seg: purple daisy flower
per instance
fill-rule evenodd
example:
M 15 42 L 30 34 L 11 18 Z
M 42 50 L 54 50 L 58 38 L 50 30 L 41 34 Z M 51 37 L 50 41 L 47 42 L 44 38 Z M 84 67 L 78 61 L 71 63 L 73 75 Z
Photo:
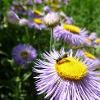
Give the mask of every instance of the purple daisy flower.
M 53 27 L 57 25 L 57 23 L 58 25 L 60 21 L 60 17 L 58 13 L 56 12 L 50 12 L 46 14 L 43 19 L 44 24 L 49 27 Z
M 32 6 L 33 5 L 33 1 L 31 0 L 27 0 L 26 3 L 27 5 Z
M 7 14 L 7 19 L 9 23 L 14 24 L 18 24 L 20 19 L 18 15 L 13 11 L 8 11 Z
M 13 48 L 12 52 L 12 56 L 16 63 L 22 65 L 27 66 L 27 64 L 33 60 L 35 57 L 36 59 L 37 54 L 35 49 L 30 45 L 26 44 L 21 44 L 17 45 L 17 46 Z
M 45 2 L 45 3 L 57 6 L 58 4 L 60 6 L 62 4 L 68 4 L 69 0 L 44 0 Z
M 34 12 L 30 11 L 29 10 L 28 17 L 29 17 L 28 24 L 27 23 L 28 27 L 33 28 L 35 28 L 41 30 L 45 28 L 45 25 L 43 23 L 43 16 L 42 18 L 43 14 L 43 13 L 37 10 L 32 11 Z
M 100 46 L 100 38 L 98 37 L 96 37 L 92 43 L 94 48 L 95 47 Z
M 45 13 L 49 13 L 51 10 L 52 9 L 48 6 L 44 6 L 43 10 Z
M 74 22 L 72 17 L 70 17 L 66 16 L 65 19 L 65 23 L 69 24 L 73 24 Z
M 93 71 L 95 65 L 89 62 L 88 60 L 84 59 L 84 60 L 81 58 L 73 54 L 72 50 L 68 52 L 65 52 L 64 49 L 61 49 L 60 52 L 54 50 L 49 53 L 47 52 L 43 54 L 43 60 L 38 60 L 34 68 L 33 67 L 33 72 L 39 73 L 38 74 L 35 78 L 37 79 L 36 84 L 37 91 L 39 91 L 39 94 L 43 93 L 47 93 L 46 94 L 45 98 L 49 98 L 51 100 L 100 100 L 100 77 L 97 75 L 100 75 L 100 72 Z
M 63 0 L 64 4 L 69 4 L 67 3 L 71 0 Z M 63 1 L 61 0 L 60 0 L 61 2 Z
M 93 33 L 90 33 L 89 38 L 91 40 L 95 40 L 97 38 L 97 34 L 95 32 L 91 32 Z
M 80 29 L 80 28 L 73 25 L 67 24 L 63 24 L 65 25 L 58 26 L 54 28 L 53 37 L 58 40 L 62 39 L 63 40 L 66 42 L 71 44 L 72 45 L 76 46 L 83 45 L 85 43 L 85 39 L 87 35 L 87 31 L 84 29 Z
M 63 21 L 60 23 L 72 24 L 74 23 L 74 21 L 72 17 L 66 16 L 66 14 L 62 11 L 61 10 L 60 15 L 62 19 L 61 21 Z
M 76 56 L 81 57 L 83 57 L 83 59 L 87 59 L 91 64 L 93 64 L 98 67 L 99 65 L 100 67 L 100 59 L 97 58 L 92 54 L 91 53 L 84 50 L 78 50 L 76 54 Z
M 39 18 L 43 17 L 44 14 L 42 14 L 44 13 L 39 10 L 35 9 L 35 10 L 32 11 L 32 10 L 27 11 L 29 12 L 29 18 Z
M 97 36 L 95 32 L 92 32 L 92 33 L 87 36 L 86 35 L 85 44 L 86 46 L 90 46 L 94 47 L 95 42 L 94 44 L 94 42 L 97 38 Z
M 34 0 L 34 3 L 39 4 L 43 3 L 42 2 L 42 0 Z
M 94 43 L 96 46 L 100 46 L 100 38 L 97 38 L 94 42 Z
M 33 28 L 35 28 L 41 30 L 46 28 L 46 27 L 43 23 L 43 22 L 42 18 L 33 18 L 33 21 L 32 19 L 28 21 L 28 27 Z
M 27 15 L 27 10 L 22 3 L 18 2 L 15 0 L 14 0 L 12 6 L 10 8 L 11 10 L 18 14 L 23 15 Z

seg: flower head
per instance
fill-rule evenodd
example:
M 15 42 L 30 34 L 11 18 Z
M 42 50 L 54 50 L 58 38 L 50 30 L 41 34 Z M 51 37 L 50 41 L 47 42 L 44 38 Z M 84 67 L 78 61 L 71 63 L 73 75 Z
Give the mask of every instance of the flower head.
M 44 0 L 46 4 L 50 6 L 52 9 L 52 10 L 56 10 L 57 11 L 62 5 L 63 4 L 68 4 L 69 0 Z
M 43 10 L 45 13 L 49 13 L 51 10 L 49 6 L 45 6 L 43 9 Z
M 69 4 L 67 3 L 71 0 L 64 0 L 62 1 L 66 4 Z
M 88 46 L 94 46 L 95 43 L 94 42 L 97 38 L 97 36 L 95 32 L 93 32 L 87 36 L 85 40 L 85 45 Z
M 87 32 L 85 29 L 82 29 L 76 26 L 68 24 L 63 24 L 63 25 L 55 27 L 54 30 L 53 35 L 55 39 L 60 40 L 61 39 L 68 43 L 70 43 L 71 45 L 80 46 L 78 45 L 83 45 L 85 42 L 85 40 Z
M 54 11 L 59 9 L 61 6 L 60 2 L 58 1 L 60 0 L 45 0 L 45 3 L 50 6 L 53 11 L 54 9 Z
M 39 4 L 43 3 L 42 2 L 42 0 L 34 0 L 34 3 Z
M 29 19 L 28 25 L 30 28 L 34 28 L 33 27 L 40 30 L 45 28 L 45 25 L 43 23 L 42 18 L 34 18 L 30 20 Z
M 16 13 L 22 15 L 27 15 L 27 10 L 25 6 L 20 2 L 18 2 L 15 0 L 13 0 L 12 5 L 10 9 Z
M 100 38 L 96 38 L 94 42 L 94 44 L 98 46 L 99 45 L 100 47 Z
M 49 27 L 52 27 L 58 24 L 60 19 L 59 14 L 55 12 L 50 12 L 46 15 L 45 15 L 43 19 L 45 24 Z
M 32 11 L 34 12 L 30 11 L 29 12 L 29 16 L 28 27 L 33 28 L 39 29 L 40 30 L 45 28 L 45 25 L 43 23 L 43 17 L 42 19 L 43 13 L 37 10 Z
M 20 19 L 18 15 L 13 11 L 8 11 L 7 15 L 7 19 L 9 23 L 14 24 L 18 24 Z
M 33 60 L 35 57 L 36 59 L 37 54 L 35 49 L 30 45 L 26 44 L 20 44 L 16 46 L 15 46 L 12 51 L 12 56 L 16 63 L 22 65 L 27 66 L 27 64 Z
M 92 64 L 93 64 L 98 67 L 99 65 L 100 67 L 100 59 L 96 58 L 92 53 L 88 52 L 85 50 L 78 50 L 76 54 L 78 57 L 83 57 L 81 58 L 86 59 Z M 96 68 L 96 67 L 95 66 L 95 68 Z
M 35 68 L 33 68 L 33 71 L 37 73 L 39 73 L 39 75 L 35 77 L 37 79 L 36 84 L 37 92 L 38 90 L 40 94 L 42 93 L 46 93 L 45 99 L 46 98 L 50 98 L 50 100 L 99 100 L 100 98 L 100 77 L 97 77 L 100 73 L 98 72 L 93 71 L 93 69 L 95 66 L 94 64 L 90 64 L 90 62 L 86 59 L 84 59 L 84 60 L 79 57 L 75 54 L 74 56 L 72 50 L 68 52 L 65 52 L 64 49 L 60 49 L 62 50 L 59 52 L 55 50 L 54 50 L 49 53 L 47 52 L 43 54 L 43 60 L 41 60 L 39 59 L 36 64 Z
M 33 10 L 34 17 L 39 17 L 43 16 L 43 13 L 41 11 L 34 9 L 36 10 Z
M 33 1 L 31 0 L 26 0 L 26 4 L 30 6 L 34 5 L 33 4 Z
M 74 22 L 73 18 L 68 16 L 67 17 L 65 13 L 61 11 L 60 14 L 62 20 L 60 20 L 64 23 L 69 24 L 73 24 Z

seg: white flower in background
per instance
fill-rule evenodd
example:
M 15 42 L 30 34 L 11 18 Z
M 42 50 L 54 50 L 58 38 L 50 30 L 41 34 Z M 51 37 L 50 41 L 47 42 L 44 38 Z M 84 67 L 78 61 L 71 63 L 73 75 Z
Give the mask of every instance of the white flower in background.
M 45 17 L 44 15 L 44 19 L 43 19 L 45 24 L 48 26 L 52 27 L 53 26 L 57 25 L 59 23 L 60 19 L 60 17 L 58 13 L 54 12 L 52 12 L 48 13 Z

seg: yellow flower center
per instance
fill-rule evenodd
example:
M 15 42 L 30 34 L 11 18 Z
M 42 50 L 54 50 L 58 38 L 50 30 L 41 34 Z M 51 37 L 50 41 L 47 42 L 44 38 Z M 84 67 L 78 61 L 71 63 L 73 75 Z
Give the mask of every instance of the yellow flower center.
M 43 16 L 42 15 L 42 13 L 38 10 L 34 10 L 33 12 L 37 15 Z
M 95 56 L 88 52 L 84 52 L 84 55 L 89 58 L 91 59 L 95 59 Z
M 51 6 L 53 10 L 56 10 L 60 8 L 61 7 L 57 4 L 52 3 Z
M 60 3 L 59 0 L 48 0 L 48 3 L 49 5 L 54 4 L 59 4 Z
M 80 32 L 80 28 L 76 26 L 67 24 L 64 24 L 63 26 L 65 30 L 67 30 L 74 33 L 79 34 Z
M 21 54 L 20 54 L 23 59 L 27 59 L 29 54 L 28 53 L 27 51 L 22 51 Z
M 39 18 L 34 18 L 33 21 L 38 24 L 42 24 L 42 20 Z
M 69 80 L 81 80 L 85 75 L 86 77 L 87 71 L 87 66 L 83 63 L 77 59 L 73 57 L 65 57 L 67 58 L 62 58 L 60 61 L 56 62 L 55 67 L 58 74 L 62 79 Z
M 95 42 L 99 44 L 100 44 L 100 39 L 98 37 L 98 40 L 97 38 Z
M 47 0 L 47 4 L 51 7 L 51 9 L 55 11 L 56 9 L 57 11 L 60 7 L 60 3 L 59 0 Z

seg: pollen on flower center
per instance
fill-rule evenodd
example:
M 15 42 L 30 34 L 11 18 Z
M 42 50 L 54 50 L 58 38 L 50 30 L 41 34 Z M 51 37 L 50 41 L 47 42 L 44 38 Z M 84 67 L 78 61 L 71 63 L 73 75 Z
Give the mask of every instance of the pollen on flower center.
M 67 30 L 74 33 L 79 34 L 80 32 L 80 28 L 76 26 L 67 24 L 64 24 L 63 26 L 65 30 Z
M 21 54 L 20 54 L 23 59 L 27 59 L 28 57 L 28 52 L 26 51 L 22 51 Z
M 86 77 L 87 71 L 87 66 L 83 63 L 77 59 L 73 57 L 67 57 L 60 60 L 61 61 L 56 62 L 55 67 L 58 74 L 62 79 L 69 80 L 81 80 L 85 75 Z
M 38 24 L 42 24 L 42 20 L 39 18 L 34 18 L 33 21 Z

